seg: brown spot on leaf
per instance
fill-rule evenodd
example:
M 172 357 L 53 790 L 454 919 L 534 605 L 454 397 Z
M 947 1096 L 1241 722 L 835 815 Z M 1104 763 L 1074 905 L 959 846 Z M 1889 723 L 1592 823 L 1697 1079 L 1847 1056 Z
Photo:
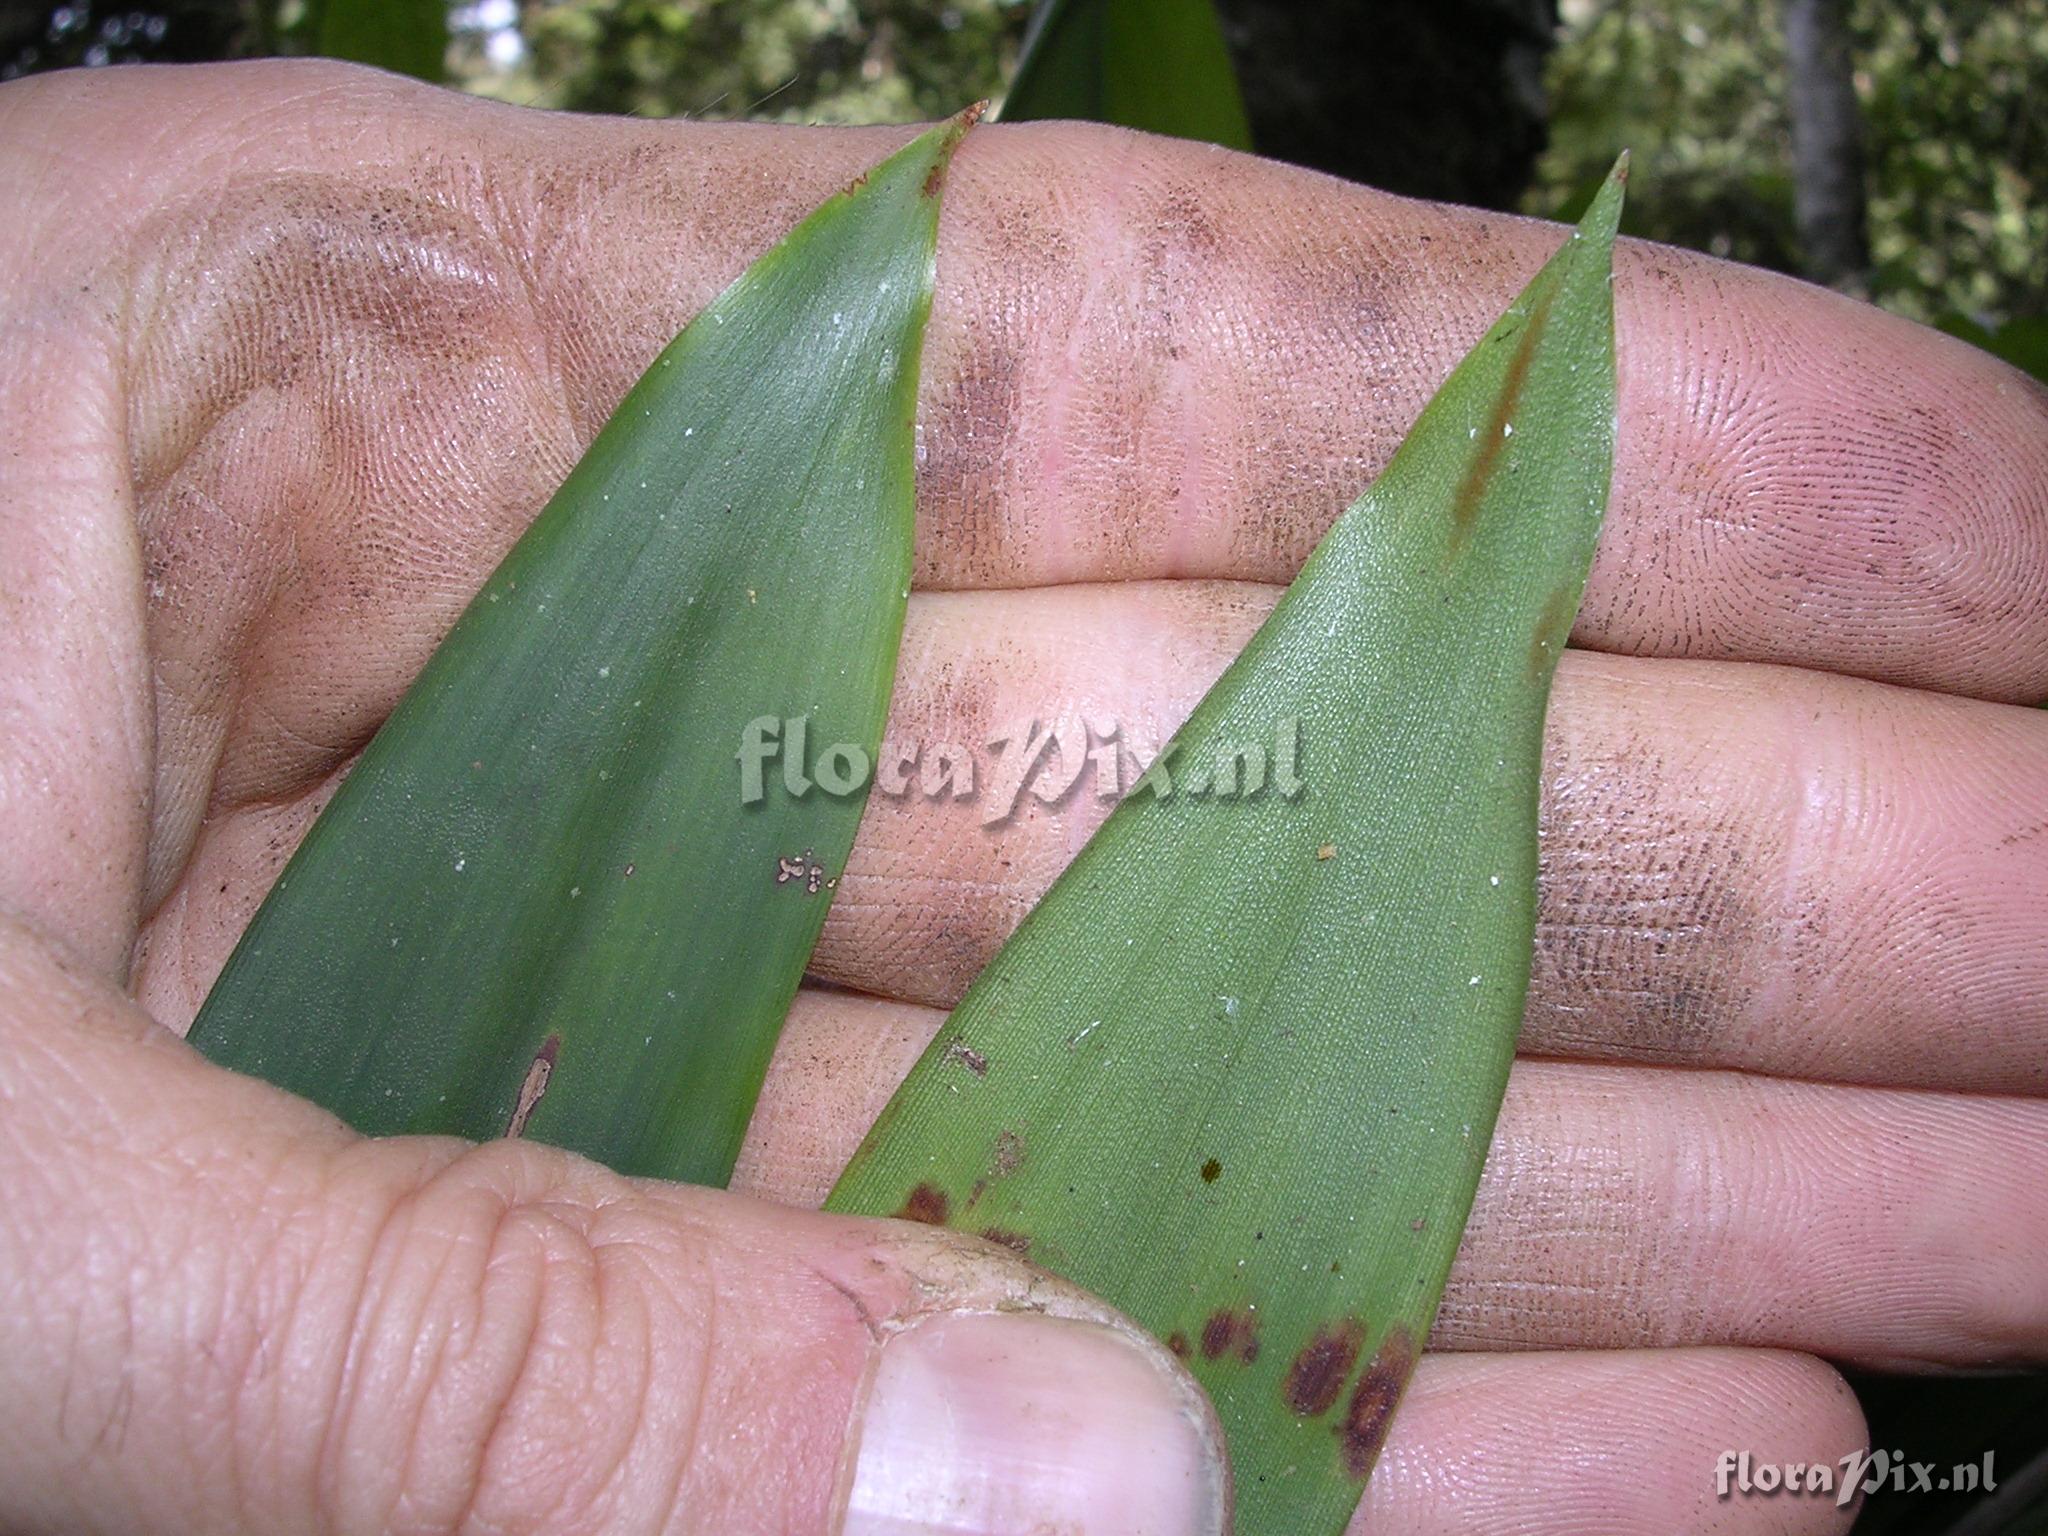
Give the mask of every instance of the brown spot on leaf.
M 1519 404 L 1536 345 L 1546 327 L 1555 290 L 1547 290 L 1526 317 L 1510 359 L 1489 422 L 1479 429 L 1479 441 L 1473 457 L 1454 495 L 1452 506 L 1452 548 L 1459 548 L 1472 531 L 1479 503 L 1498 465 L 1501 452 L 1511 433 L 1513 412 Z
M 1202 1358 L 1213 1361 L 1229 1357 L 1248 1365 L 1256 1361 L 1260 1348 L 1256 1318 L 1247 1310 L 1221 1308 L 1205 1321 L 1201 1338 Z
M 909 1220 L 931 1225 L 944 1225 L 949 1216 L 950 1204 L 945 1193 L 929 1182 L 921 1182 L 912 1189 L 896 1215 L 897 1219 Z
M 1219 1178 L 1222 1172 L 1222 1164 L 1218 1159 L 1210 1158 L 1201 1167 L 1200 1173 L 1204 1182 L 1213 1183 Z
M 1391 1326 L 1353 1392 L 1345 1416 L 1335 1431 L 1346 1470 L 1357 1479 L 1367 1478 L 1380 1452 L 1396 1405 L 1417 1358 L 1414 1338 L 1404 1326 Z
M 1282 1385 L 1283 1398 L 1296 1414 L 1313 1417 L 1326 1413 L 1334 1406 L 1362 1347 L 1366 1331 L 1356 1319 L 1346 1319 L 1333 1326 L 1319 1328 L 1292 1361 Z
M 1021 1256 L 1029 1257 L 1033 1240 L 1028 1235 L 996 1226 L 982 1228 L 980 1235 L 984 1239 L 1009 1249 Z
M 947 1047 L 946 1060 L 957 1061 L 976 1077 L 983 1077 L 987 1075 L 988 1064 L 985 1056 L 967 1045 L 963 1039 L 955 1038 Z
M 1167 1347 L 1175 1356 L 1183 1359 L 1187 1358 L 1190 1352 L 1190 1342 L 1185 1332 L 1175 1331 L 1169 1335 L 1166 1341 Z
M 558 1057 L 561 1042 L 558 1033 L 549 1033 L 533 1058 L 521 1087 L 505 1133 L 508 1139 L 522 1136 L 531 1117 L 546 1091 Z

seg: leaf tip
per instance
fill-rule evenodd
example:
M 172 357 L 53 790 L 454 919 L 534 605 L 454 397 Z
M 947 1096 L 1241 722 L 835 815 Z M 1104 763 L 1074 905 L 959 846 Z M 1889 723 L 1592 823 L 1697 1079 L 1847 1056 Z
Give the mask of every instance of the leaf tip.
M 1592 239 L 1610 247 L 1617 233 L 1630 169 L 1630 153 L 1625 149 L 1618 157 L 1577 227 L 1579 237 Z
M 984 99 L 971 104 L 941 127 L 932 166 L 923 184 L 923 196 L 935 199 L 942 193 L 953 154 L 968 132 L 980 122 L 988 110 L 989 102 Z

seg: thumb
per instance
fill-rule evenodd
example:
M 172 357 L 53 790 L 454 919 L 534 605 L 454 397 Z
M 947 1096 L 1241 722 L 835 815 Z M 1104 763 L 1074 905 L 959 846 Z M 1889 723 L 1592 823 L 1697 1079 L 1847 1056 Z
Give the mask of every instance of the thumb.
M 525 1530 L 879 1536 L 1057 1531 L 1085 1536 L 1208 1536 L 1228 1527 L 1227 1477 L 1207 1400 L 1166 1351 L 1100 1303 L 993 1246 L 921 1226 L 814 1215 L 716 1192 L 624 1179 L 581 1159 L 528 1143 L 360 1138 L 305 1102 L 211 1066 L 121 996 L 15 924 L 0 923 L 0 1399 L 0 1528 L 226 1532 Z

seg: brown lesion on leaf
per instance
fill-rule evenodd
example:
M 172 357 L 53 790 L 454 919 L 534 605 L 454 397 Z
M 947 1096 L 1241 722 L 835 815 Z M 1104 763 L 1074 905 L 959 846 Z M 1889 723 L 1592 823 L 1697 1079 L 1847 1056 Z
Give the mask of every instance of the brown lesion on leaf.
M 531 1062 L 521 1086 L 505 1132 L 507 1139 L 522 1136 L 532 1115 L 546 1092 L 558 1058 L 561 1042 L 558 1034 L 550 1033 L 545 1038 Z
M 1341 1458 L 1350 1475 L 1362 1481 L 1369 1475 L 1384 1443 L 1393 1412 L 1418 1356 L 1414 1337 L 1404 1325 L 1390 1327 L 1353 1392 L 1342 1421 L 1335 1427 Z
M 1232 1359 L 1247 1365 L 1255 1363 L 1260 1351 L 1260 1342 L 1256 1317 L 1249 1310 L 1225 1307 L 1213 1312 L 1204 1323 L 1200 1344 L 1203 1359 L 1213 1361 Z
M 907 1220 L 941 1227 L 947 1222 L 950 1212 L 950 1203 L 946 1194 L 930 1182 L 920 1182 L 908 1194 L 901 1208 L 895 1213 L 896 1219 Z
M 1452 504 L 1452 548 L 1455 553 L 1473 531 L 1479 504 L 1499 464 L 1502 452 L 1511 434 L 1513 413 L 1519 405 L 1537 343 L 1547 325 L 1555 289 L 1551 288 L 1538 298 L 1524 321 L 1488 422 L 1481 430 L 1476 450 L 1455 492 Z
M 1557 660 L 1568 639 L 1578 605 L 1579 588 L 1577 583 L 1569 582 L 1561 585 L 1550 594 L 1532 634 L 1528 656 L 1528 672 L 1531 682 L 1540 681 Z
M 1220 1160 L 1212 1157 L 1203 1163 L 1200 1169 L 1200 1176 L 1205 1183 L 1214 1183 L 1220 1177 L 1223 1170 Z
M 989 1068 L 986 1057 L 966 1044 L 965 1040 L 957 1037 L 948 1043 L 945 1055 L 946 1060 L 959 1063 L 976 1077 L 985 1077 Z
M 1365 1328 L 1357 1319 L 1347 1318 L 1333 1325 L 1320 1327 L 1292 1360 L 1282 1384 L 1282 1395 L 1289 1408 L 1298 1415 L 1313 1417 L 1327 1413 L 1336 1403 L 1365 1341 Z
M 997 1226 L 989 1226 L 982 1229 L 979 1235 L 986 1240 L 1011 1250 L 1020 1256 L 1029 1258 L 1033 1240 L 1026 1234 Z
M 1180 1359 L 1186 1359 L 1190 1355 L 1191 1349 L 1190 1339 L 1183 1331 L 1173 1331 L 1165 1341 L 1170 1352 Z

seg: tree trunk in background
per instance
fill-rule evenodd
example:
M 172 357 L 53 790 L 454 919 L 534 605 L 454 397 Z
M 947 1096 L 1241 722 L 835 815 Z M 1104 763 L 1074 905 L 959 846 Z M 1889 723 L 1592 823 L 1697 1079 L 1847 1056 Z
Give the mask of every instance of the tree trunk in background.
M 1870 257 L 1868 243 L 1862 120 L 1853 82 L 1853 68 L 1843 0 L 1784 0 L 1795 212 L 1807 277 L 1862 296 L 1868 293 Z

